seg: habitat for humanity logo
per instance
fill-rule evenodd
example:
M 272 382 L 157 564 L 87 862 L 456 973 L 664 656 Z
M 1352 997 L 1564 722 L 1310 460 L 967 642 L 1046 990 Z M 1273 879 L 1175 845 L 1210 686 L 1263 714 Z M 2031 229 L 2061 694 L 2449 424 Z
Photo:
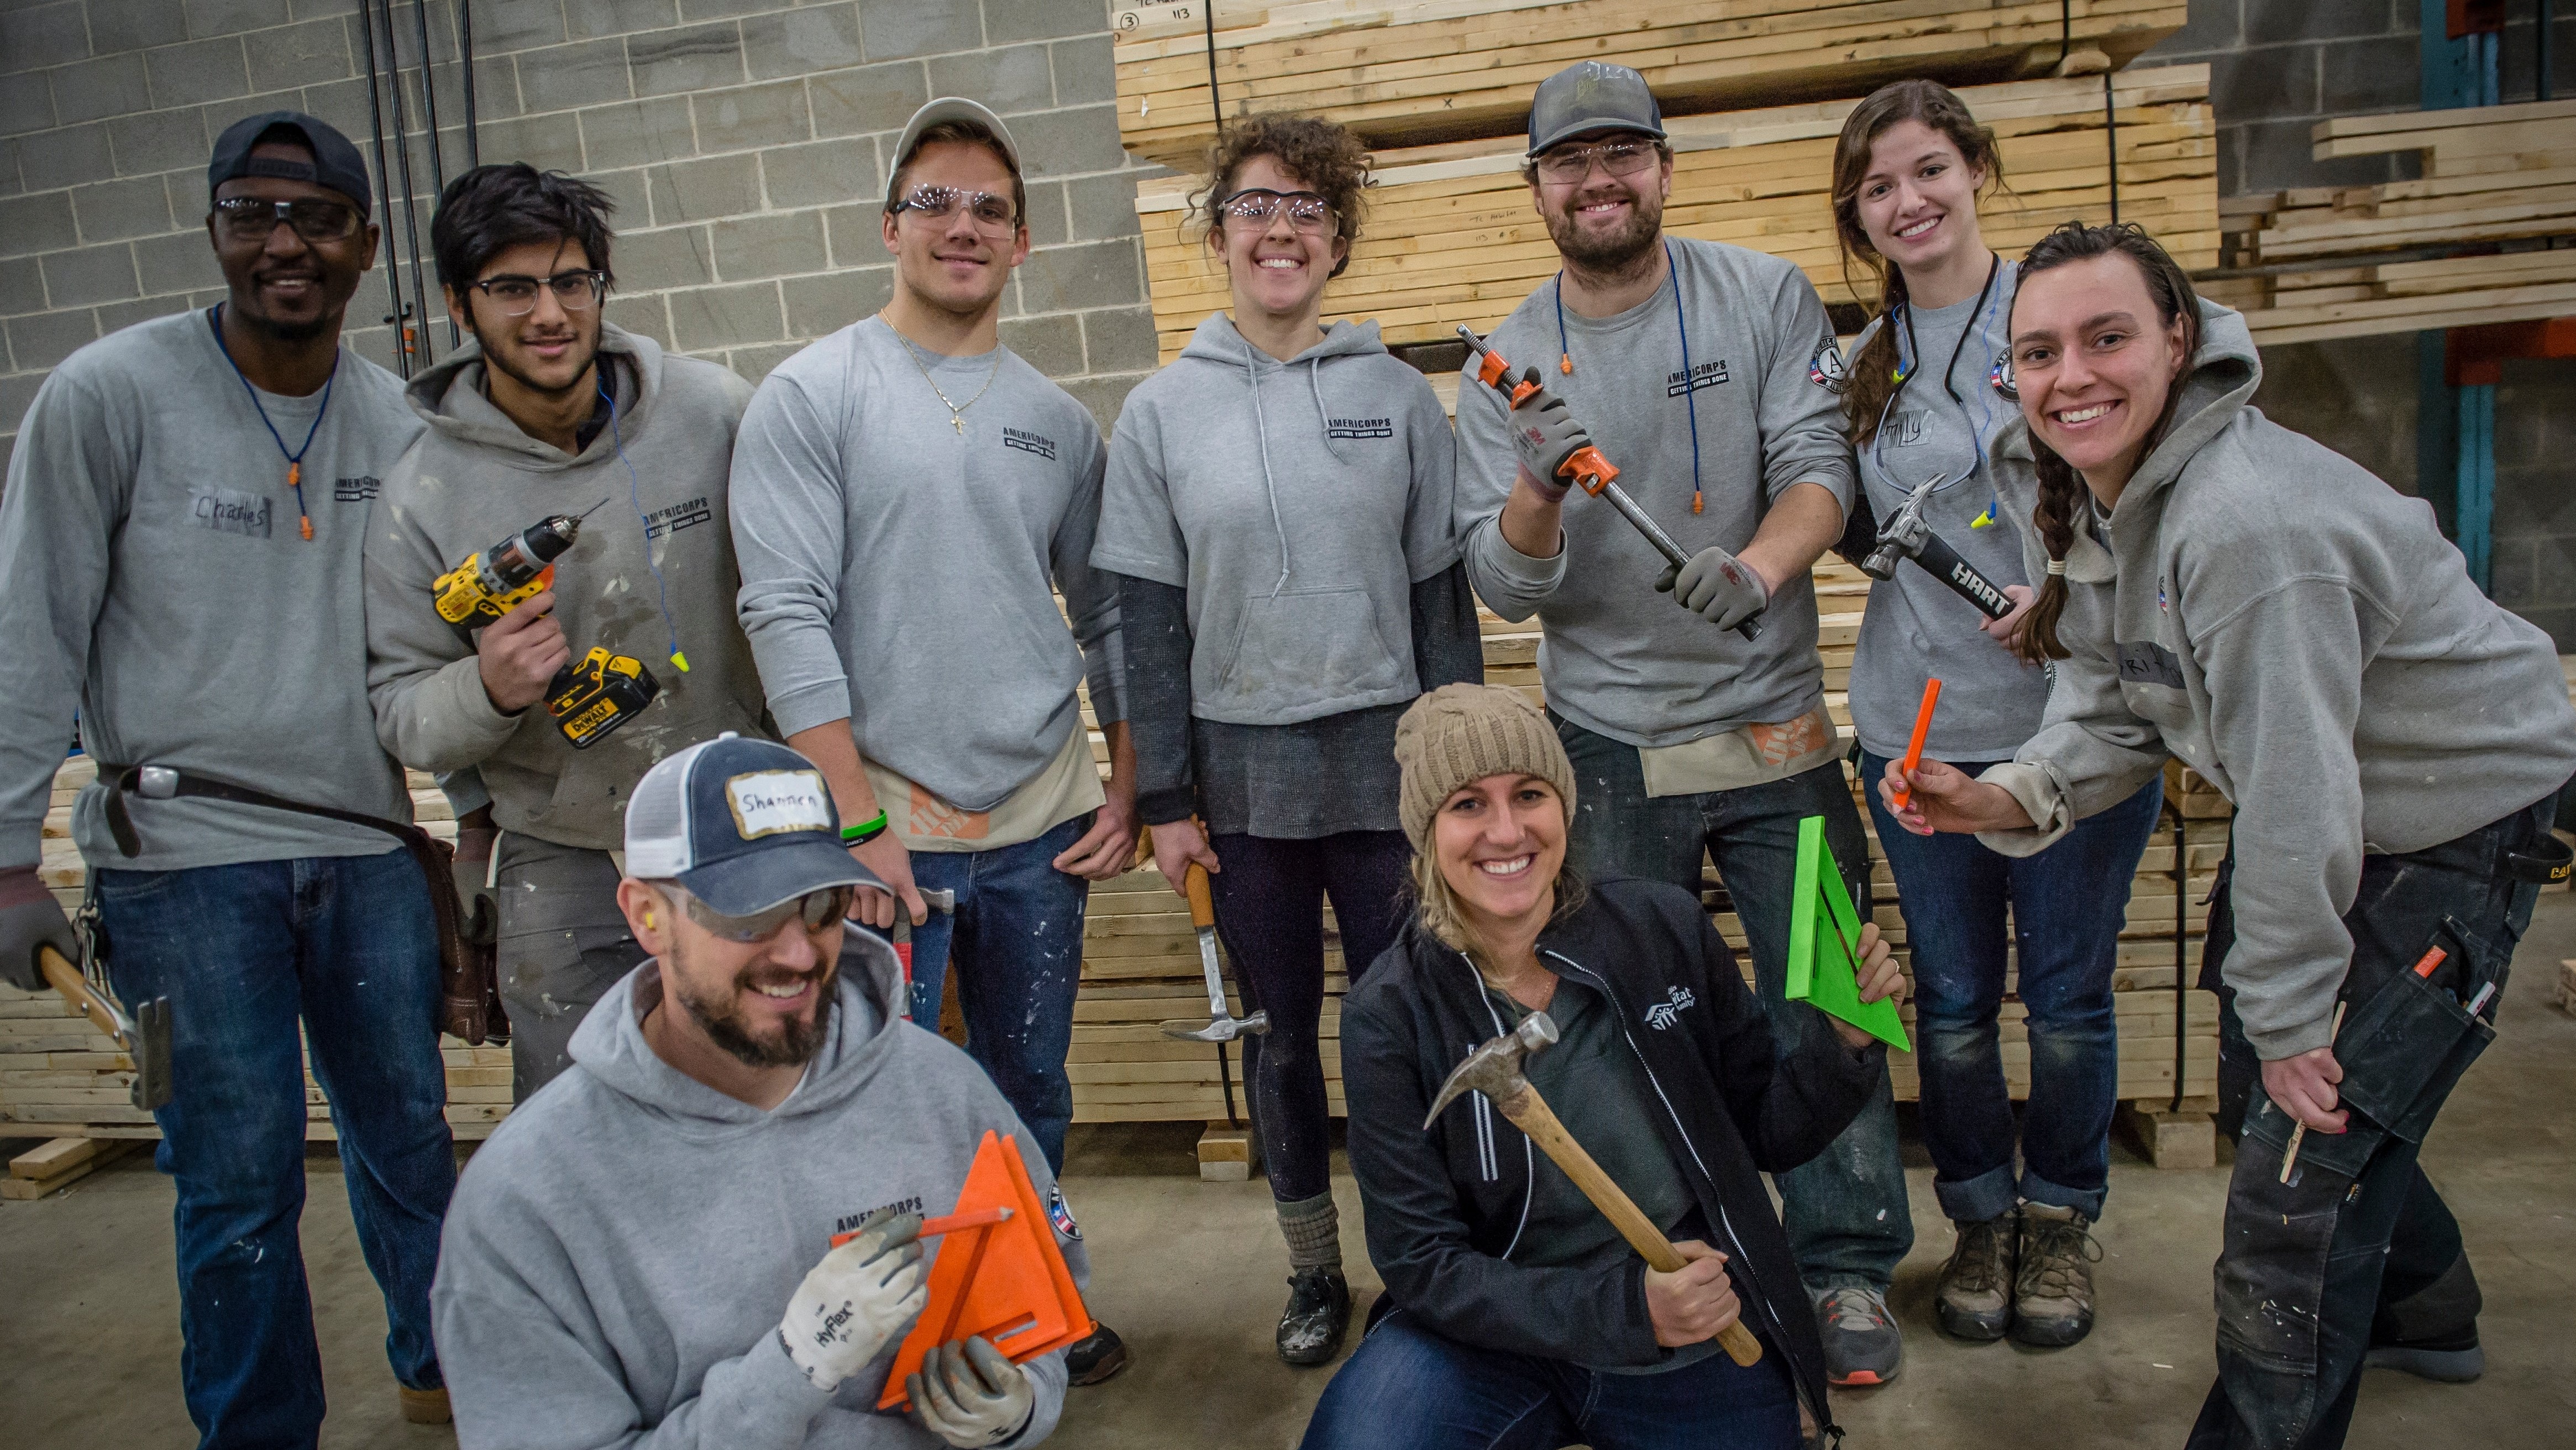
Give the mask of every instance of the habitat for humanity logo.
M 1392 438 L 1393 434 L 1391 418 L 1328 418 L 1328 437 L 1334 439 Z
M 1004 446 L 1034 454 L 1051 461 L 1057 459 L 1057 446 L 1054 440 L 1020 429 L 1005 427 L 1002 431 Z
M 1689 370 L 1687 385 L 1684 380 L 1685 374 L 1678 370 L 1667 375 L 1667 397 L 1680 397 L 1687 393 L 1727 383 L 1731 380 L 1727 362 L 1722 359 L 1696 365 Z
M 1658 1030 L 1666 1030 L 1675 1024 L 1679 1012 L 1695 1005 L 1695 996 L 1685 988 L 1676 986 L 1668 989 L 1668 1001 L 1651 1006 L 1644 1015 L 1648 1024 Z

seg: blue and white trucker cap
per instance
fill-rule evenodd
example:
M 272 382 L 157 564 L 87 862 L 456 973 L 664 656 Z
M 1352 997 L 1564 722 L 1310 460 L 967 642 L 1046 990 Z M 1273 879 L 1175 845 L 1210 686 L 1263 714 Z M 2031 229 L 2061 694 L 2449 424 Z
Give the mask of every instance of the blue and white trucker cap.
M 840 842 L 838 816 L 821 772 L 801 754 L 782 744 L 725 733 L 669 756 L 651 768 L 636 787 L 627 809 L 624 838 L 626 874 L 643 880 L 673 880 L 715 912 L 735 916 L 752 915 L 817 890 L 849 884 L 883 888 L 882 882 L 858 863 Z

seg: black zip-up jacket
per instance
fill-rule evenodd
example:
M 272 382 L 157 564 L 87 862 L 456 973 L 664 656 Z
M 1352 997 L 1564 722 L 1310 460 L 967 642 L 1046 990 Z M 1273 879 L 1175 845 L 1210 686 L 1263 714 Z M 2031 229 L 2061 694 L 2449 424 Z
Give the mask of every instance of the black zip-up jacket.
M 1341 1010 L 1341 1059 L 1349 1104 L 1348 1153 L 1363 1196 L 1369 1252 L 1391 1298 L 1448 1338 L 1494 1350 L 1604 1366 L 1651 1366 L 1662 1358 L 1645 1301 L 1642 1258 L 1608 1269 L 1526 1267 L 1511 1260 L 1534 1180 L 1537 1148 L 1475 1092 L 1461 1095 L 1426 1132 L 1425 1113 L 1449 1074 L 1477 1045 L 1507 1030 L 1471 962 L 1414 925 L 1375 962 Z M 1760 1173 L 1786 1171 L 1817 1156 L 1860 1110 L 1885 1069 L 1882 1045 L 1853 1052 L 1820 1020 L 1792 1052 L 1779 1051 L 1760 1004 L 1697 899 L 1671 885 L 1615 876 L 1594 884 L 1585 902 L 1542 932 L 1536 946 L 1543 965 L 1605 994 L 1646 1074 L 1657 1129 L 1712 1228 L 1749 1325 L 1772 1351 L 1788 1354 L 1794 1383 L 1820 1425 L 1830 1426 L 1820 1333 Z

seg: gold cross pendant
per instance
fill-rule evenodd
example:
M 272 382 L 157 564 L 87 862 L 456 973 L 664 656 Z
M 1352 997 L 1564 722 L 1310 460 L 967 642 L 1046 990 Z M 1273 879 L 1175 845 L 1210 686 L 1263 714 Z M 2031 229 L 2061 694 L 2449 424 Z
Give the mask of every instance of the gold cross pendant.
M 952 413 L 952 424 L 958 434 L 962 437 L 965 433 L 962 414 Z

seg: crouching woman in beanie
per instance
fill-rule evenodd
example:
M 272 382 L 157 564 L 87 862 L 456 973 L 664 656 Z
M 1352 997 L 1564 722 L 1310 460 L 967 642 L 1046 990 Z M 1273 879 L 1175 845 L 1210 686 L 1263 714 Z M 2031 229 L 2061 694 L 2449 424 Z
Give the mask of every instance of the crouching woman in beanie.
M 1371 1257 L 1388 1289 L 1367 1337 L 1322 1396 L 1303 1445 L 1403 1450 L 1586 1443 L 1600 1450 L 1793 1450 L 1801 1441 L 1801 1407 L 1828 1426 L 1822 1344 L 1760 1172 L 1789 1170 L 1822 1150 L 1866 1103 L 1885 1049 L 1858 1029 L 1809 1013 L 1794 1043 L 1780 1043 L 1696 897 L 1670 884 L 1618 877 L 1583 883 L 1565 865 L 1575 776 L 1555 733 L 1535 707 L 1502 687 L 1451 684 L 1415 701 L 1397 727 L 1401 822 L 1414 847 L 1418 911 L 1345 1002 L 1340 1023 L 1350 1159 L 1362 1192 Z M 1653 1272 L 1553 1162 L 1477 1093 L 1455 1099 L 1426 1131 L 1424 1117 L 1451 1071 L 1476 1047 L 1542 1010 L 1555 1021 L 1559 1040 L 1526 1061 L 1527 1078 L 1572 1134 L 1690 1260 L 1676 1273 Z M 1903 983 L 1874 927 L 1862 928 L 1862 998 L 1899 998 Z M 1717 1334 L 1740 1318 L 1764 1346 L 1758 1363 L 1741 1368 L 1719 1349 Z

